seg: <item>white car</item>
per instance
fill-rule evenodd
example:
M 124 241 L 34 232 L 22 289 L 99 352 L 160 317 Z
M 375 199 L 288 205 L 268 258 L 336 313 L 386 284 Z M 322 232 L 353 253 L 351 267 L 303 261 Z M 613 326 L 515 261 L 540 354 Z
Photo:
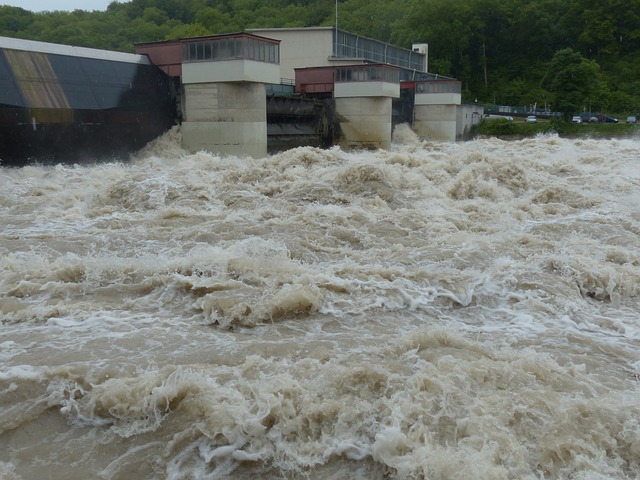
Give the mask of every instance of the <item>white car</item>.
M 530 123 L 536 123 L 537 121 L 537 119 L 535 115 L 530 115 L 526 117 L 525 122 Z
M 580 115 L 577 115 L 572 117 L 572 123 L 578 123 L 578 124 L 582 123 L 582 119 Z

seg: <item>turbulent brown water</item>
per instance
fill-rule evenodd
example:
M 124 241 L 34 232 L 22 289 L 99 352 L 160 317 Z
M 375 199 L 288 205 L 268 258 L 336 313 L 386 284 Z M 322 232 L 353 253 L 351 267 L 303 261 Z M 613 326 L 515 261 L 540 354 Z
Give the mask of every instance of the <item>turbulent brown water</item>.
M 390 151 L 354 152 L 300 148 L 257 160 L 182 152 L 173 131 L 127 163 L 46 167 L 0 168 L 0 478 L 7 479 L 474 479 L 628 479 L 640 477 L 640 139 L 568 140 L 551 136 L 510 142 L 489 139 L 452 144 L 419 142 L 401 128 Z

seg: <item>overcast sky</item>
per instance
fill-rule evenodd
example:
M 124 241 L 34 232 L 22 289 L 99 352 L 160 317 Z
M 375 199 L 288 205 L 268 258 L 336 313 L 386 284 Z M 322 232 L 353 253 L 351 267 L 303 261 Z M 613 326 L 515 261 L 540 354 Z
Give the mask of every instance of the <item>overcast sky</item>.
M 49 11 L 57 10 L 72 11 L 77 9 L 90 11 L 97 10 L 104 11 L 113 0 L 0 0 L 0 5 L 7 5 L 20 7 L 34 12 Z M 125 3 L 129 0 L 116 0 L 120 3 Z

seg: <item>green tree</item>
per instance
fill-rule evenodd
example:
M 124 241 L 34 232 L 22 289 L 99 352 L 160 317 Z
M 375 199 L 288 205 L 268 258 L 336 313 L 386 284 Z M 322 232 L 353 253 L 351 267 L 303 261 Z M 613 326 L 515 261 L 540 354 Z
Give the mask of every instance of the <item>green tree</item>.
M 33 20 L 34 14 L 28 11 L 18 7 L 0 6 L 0 34 L 5 35 L 15 34 L 28 26 Z
M 468 2 L 452 2 L 448 0 L 434 0 L 427 2 L 420 0 L 412 0 L 403 17 L 395 22 L 396 33 L 392 35 L 391 41 L 405 47 L 410 47 L 412 43 L 425 42 L 429 44 L 429 70 L 435 73 L 459 78 L 469 80 L 474 69 L 471 63 L 469 54 L 472 36 L 469 6 Z
M 218 8 L 206 7 L 206 8 L 199 10 L 196 17 L 196 22 L 204 26 L 210 34 L 214 34 L 235 32 L 241 29 L 235 22 L 234 18 L 227 12 L 221 12 Z
M 570 7 L 574 14 L 576 23 L 583 26 L 579 34 L 580 43 L 587 54 L 599 56 L 616 56 L 622 53 L 627 53 L 633 49 L 637 49 L 640 45 L 640 31 L 638 27 L 640 20 L 640 0 L 571 0 Z
M 462 82 L 465 100 L 517 105 L 542 104 L 552 99 L 548 90 L 558 68 L 550 63 L 554 53 L 567 49 L 580 53 L 585 61 L 596 61 L 602 73 L 577 75 L 597 79 L 588 87 L 577 85 L 570 78 L 565 85 L 554 85 L 554 98 L 576 108 L 613 108 L 619 113 L 638 113 L 640 101 L 640 0 L 338 0 L 340 28 L 408 48 L 414 43 L 429 43 L 429 72 L 456 78 Z M 335 22 L 335 2 L 326 0 L 113 0 L 105 12 L 77 10 L 73 12 L 56 11 L 37 13 L 14 7 L 0 6 L 0 35 L 131 52 L 135 42 L 160 40 L 203 33 L 213 34 L 235 32 L 251 27 L 333 26 Z M 574 69 L 585 68 L 579 61 Z
M 178 38 L 185 38 L 201 36 L 211 34 L 203 25 L 197 23 L 195 24 L 180 24 L 175 27 L 169 31 L 166 35 L 166 40 L 174 40 Z
M 165 12 L 161 10 L 156 7 L 146 7 L 143 12 L 142 18 L 145 22 L 154 24 L 160 26 L 164 24 L 169 20 L 169 16 Z
M 409 3 L 407 0 L 350 0 L 339 6 L 339 28 L 341 28 L 365 36 L 386 42 L 390 41 L 394 28 L 394 23 L 405 15 L 403 14 Z M 335 12 L 331 20 L 335 20 Z
M 567 119 L 573 113 L 578 112 L 588 107 L 590 110 L 600 109 L 606 106 L 608 90 L 601 78 L 600 67 L 595 61 L 586 59 L 580 54 L 570 49 L 564 49 L 556 52 L 551 61 L 549 67 L 548 75 L 545 83 L 553 98 L 552 105 L 554 110 L 561 112 Z

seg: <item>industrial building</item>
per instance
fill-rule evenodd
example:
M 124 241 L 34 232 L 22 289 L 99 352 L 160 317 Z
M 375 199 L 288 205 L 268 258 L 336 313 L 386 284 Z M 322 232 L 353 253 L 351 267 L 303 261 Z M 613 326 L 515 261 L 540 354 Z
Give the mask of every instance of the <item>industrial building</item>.
M 185 147 L 193 149 L 207 148 L 226 153 L 243 152 L 258 156 L 275 145 L 281 146 L 313 143 L 335 143 L 347 148 L 388 148 L 393 127 L 400 123 L 409 123 L 421 138 L 439 141 L 454 141 L 463 137 L 471 126 L 473 113 L 462 107 L 460 81 L 428 73 L 428 46 L 420 42 L 407 49 L 331 27 L 299 28 L 253 29 L 243 33 L 182 39 L 136 45 L 136 53 L 149 55 L 151 61 L 177 80 L 183 97 L 180 102 Z M 235 92 L 248 92 L 250 83 L 252 95 L 260 96 L 264 88 L 267 98 L 266 106 L 253 111 L 251 121 L 244 114 L 242 123 L 234 110 L 247 113 L 246 97 L 236 94 L 239 104 L 225 107 L 228 116 L 221 116 L 219 90 L 233 87 Z M 251 49 L 252 42 L 268 44 L 269 52 L 259 56 Z M 250 78 L 234 74 L 248 69 L 257 74 Z M 301 112 L 314 112 L 322 117 L 317 121 Z M 247 145 L 248 138 L 259 138 L 251 148 Z M 260 114 L 265 127 L 258 127 Z M 200 72 L 196 79 L 190 72 Z M 228 127 L 224 138 L 219 135 Z
M 35 145 L 38 154 L 50 149 L 62 152 L 77 146 L 128 144 L 132 149 L 165 131 L 173 122 L 181 125 L 183 147 L 191 151 L 206 150 L 223 154 L 259 156 L 301 145 L 322 146 L 337 144 L 345 148 L 388 148 L 395 125 L 408 123 L 421 139 L 452 142 L 464 138 L 478 114 L 476 106 L 462 106 L 460 81 L 428 73 L 428 45 L 419 42 L 406 49 L 331 27 L 305 28 L 255 29 L 234 34 L 214 35 L 138 44 L 135 55 L 12 39 L 0 39 L 0 68 L 6 83 L 0 103 L 0 120 L 18 141 L 18 147 L 4 135 L 0 138 L 3 151 L 13 147 L 12 156 L 30 156 Z M 128 143 L 125 126 L 133 140 Z M 69 139 L 62 143 L 53 141 L 57 138 Z
M 280 63 L 282 80 L 286 82 L 295 80 L 295 68 L 337 66 L 371 63 L 386 64 L 400 67 L 405 71 L 402 80 L 416 80 L 428 72 L 428 45 L 423 43 L 413 45 L 411 50 L 332 27 L 312 27 L 308 28 L 271 28 L 249 29 L 248 32 L 280 41 L 281 58 Z

